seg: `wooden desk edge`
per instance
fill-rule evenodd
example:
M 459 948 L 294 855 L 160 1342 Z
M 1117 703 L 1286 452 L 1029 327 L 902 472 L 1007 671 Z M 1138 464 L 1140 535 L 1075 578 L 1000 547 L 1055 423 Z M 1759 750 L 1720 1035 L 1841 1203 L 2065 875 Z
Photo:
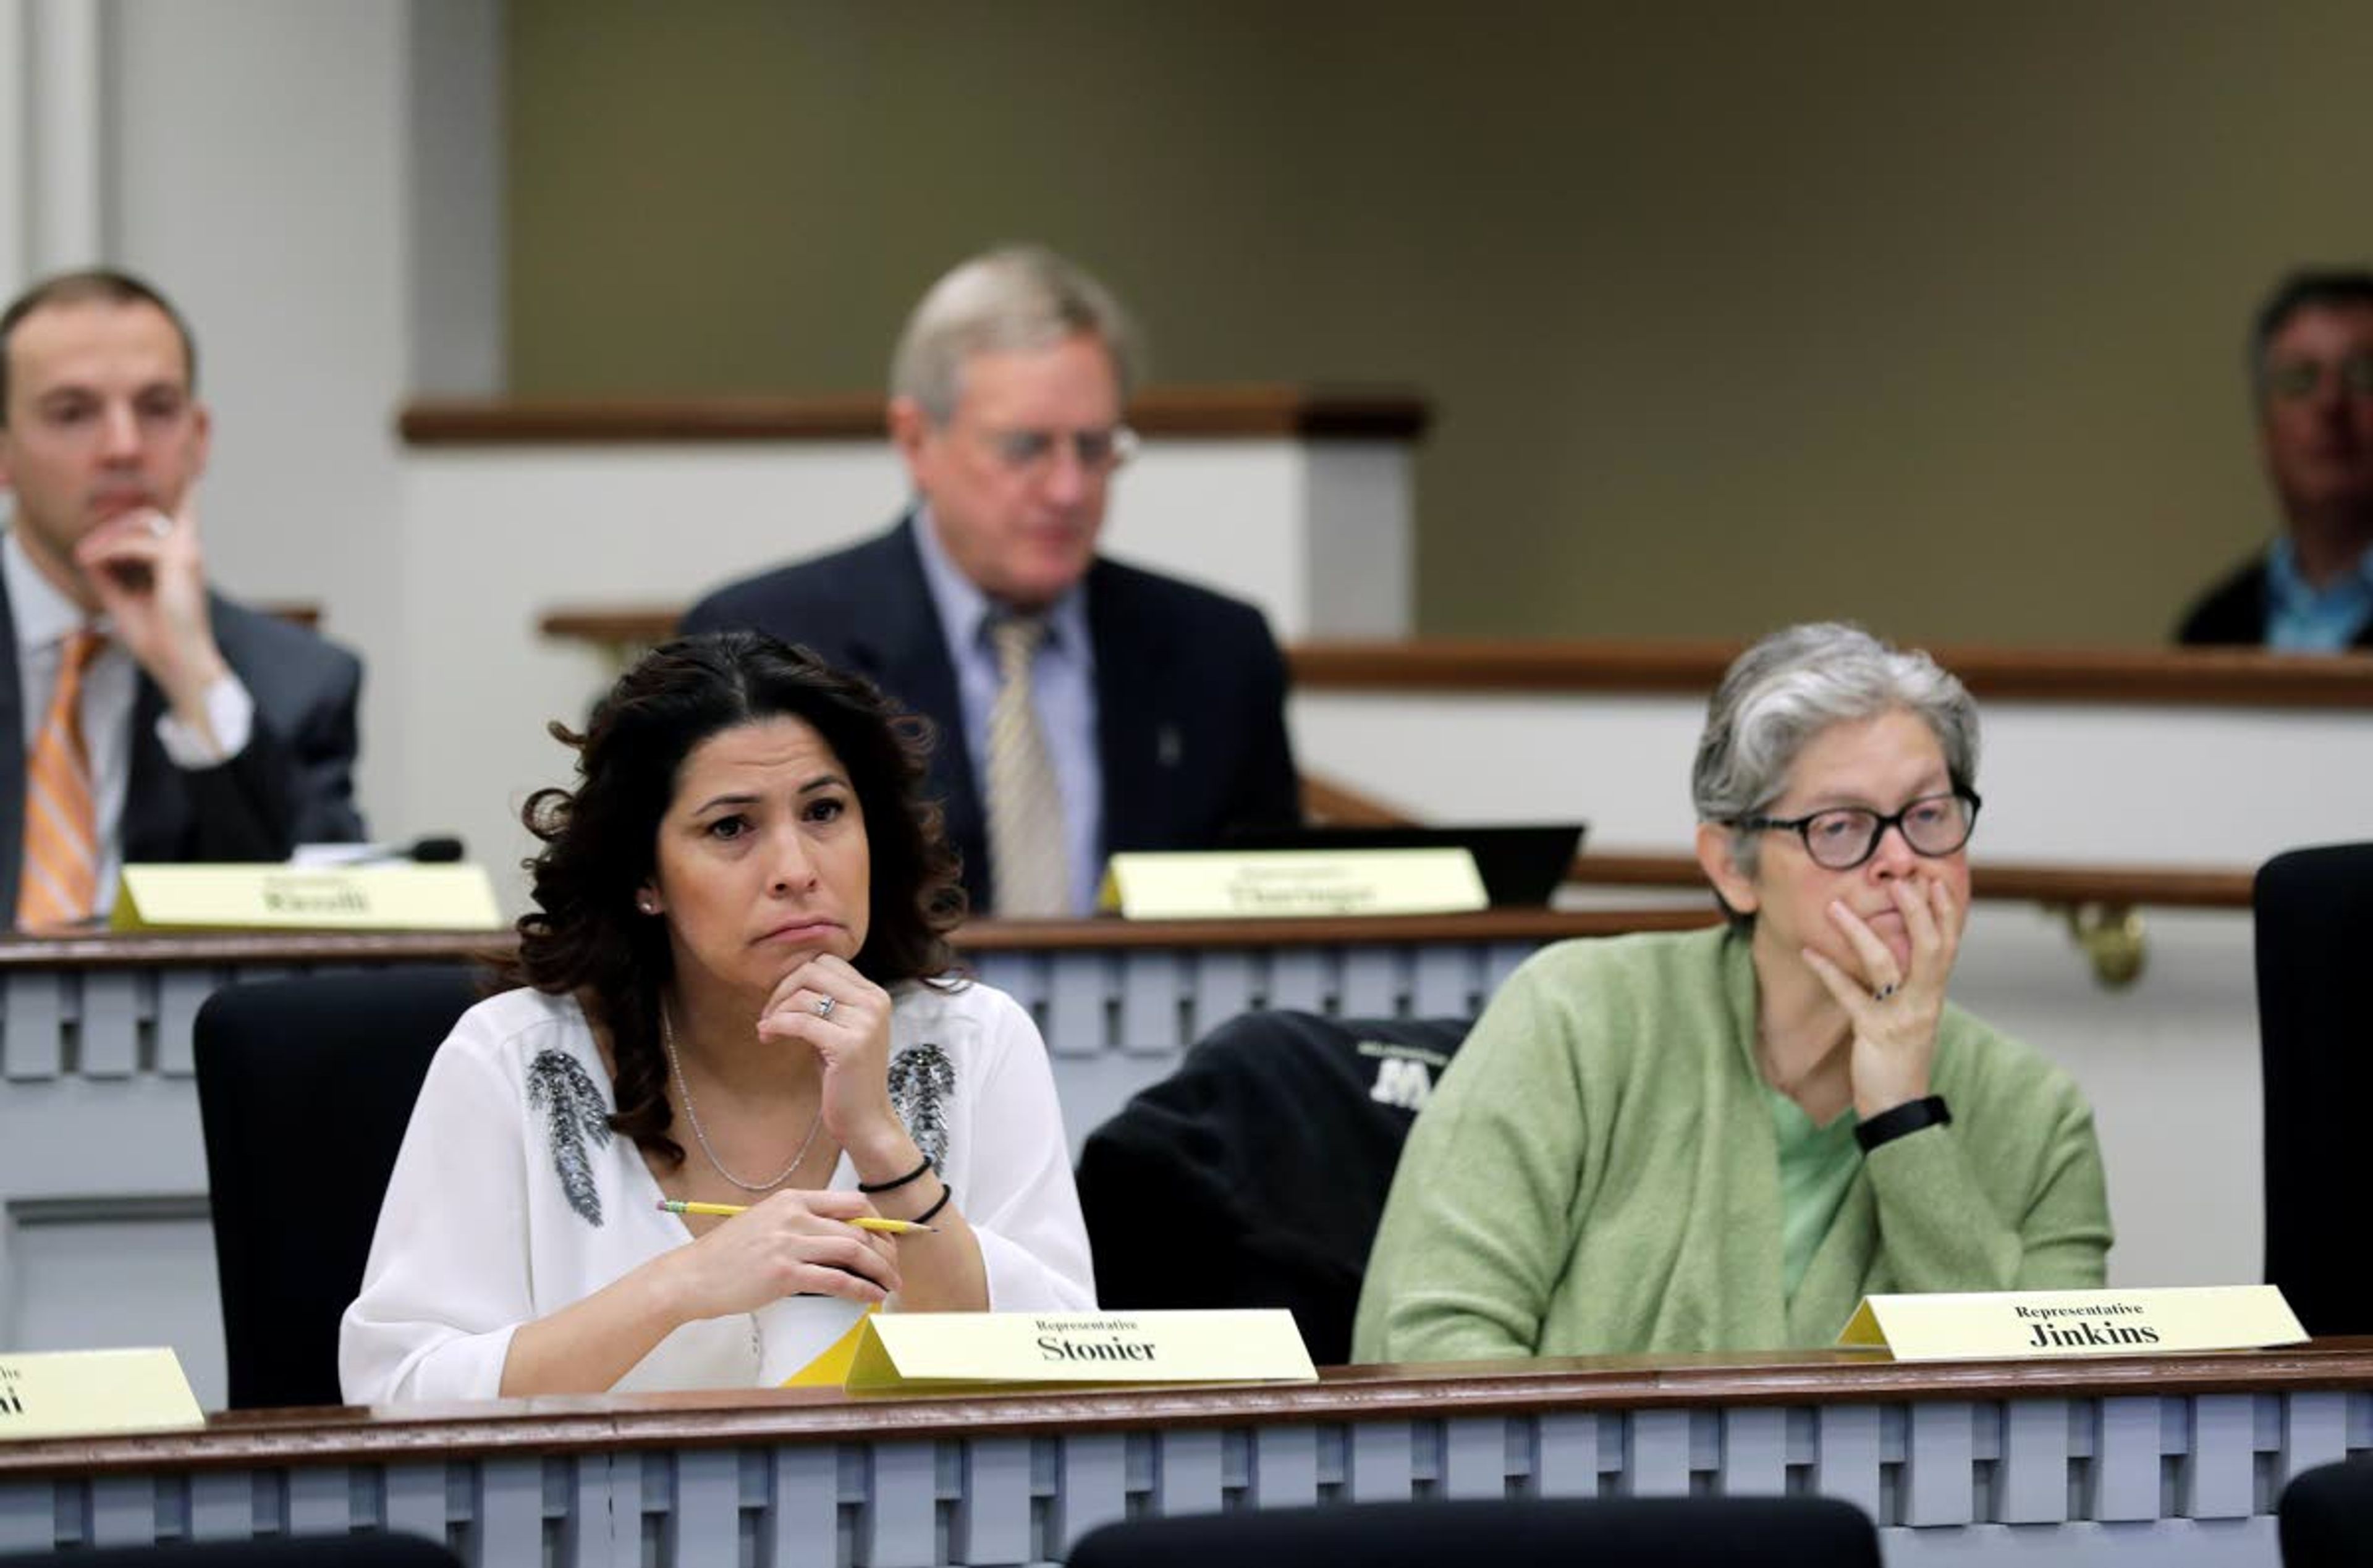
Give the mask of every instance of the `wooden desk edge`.
M 1132 922 L 1113 918 L 1012 922 L 983 921 L 959 928 L 953 936 L 959 961 L 991 953 L 1246 946 L 1273 947 L 1445 942 L 1544 942 L 1565 937 L 1704 926 L 1717 916 L 1707 909 L 1561 910 L 1514 907 L 1459 914 L 1313 919 Z M 67 965 L 91 969 L 138 967 L 222 967 L 242 963 L 499 962 L 516 949 L 516 935 L 503 929 L 481 932 L 345 933 L 327 932 L 228 932 L 151 933 L 49 937 L 0 936 L 0 970 Z
M 0 1443 L 0 1478 L 170 1469 L 399 1462 L 438 1456 L 886 1440 L 1226 1425 L 1420 1420 L 1561 1411 L 2143 1397 L 2373 1389 L 2373 1340 L 2356 1338 L 2257 1352 L 2061 1361 L 1901 1364 L 1855 1353 L 1590 1359 L 1325 1369 L 1316 1384 L 1037 1389 L 994 1395 L 848 1398 L 832 1390 L 768 1390 L 488 1402 L 485 1405 L 225 1412 L 199 1430 Z

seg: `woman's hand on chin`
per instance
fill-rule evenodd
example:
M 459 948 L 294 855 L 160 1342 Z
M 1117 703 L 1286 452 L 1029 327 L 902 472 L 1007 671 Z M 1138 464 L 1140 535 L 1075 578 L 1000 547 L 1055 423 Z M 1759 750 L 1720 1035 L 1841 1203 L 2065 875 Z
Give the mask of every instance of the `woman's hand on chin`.
M 822 1072 L 822 1114 L 826 1133 L 862 1166 L 867 1152 L 906 1143 L 906 1134 L 888 1094 L 887 1073 L 893 1002 L 888 993 L 836 955 L 817 954 L 803 961 L 779 982 L 759 1016 L 758 1035 L 765 1040 L 795 1042 L 812 1051 Z
M 1852 1037 L 1849 1063 L 1855 1110 L 1865 1121 L 1897 1106 L 1928 1095 L 1938 1026 L 1962 927 L 1952 890 L 1943 881 L 1909 877 L 1888 885 L 1911 942 L 1908 970 L 1871 928 L 1841 902 L 1831 902 L 1828 912 L 1858 958 L 1863 978 L 1856 979 L 1818 950 L 1805 948 L 1804 958 L 1850 1018 Z
M 899 1288 L 894 1240 L 856 1229 L 846 1222 L 876 1213 L 868 1200 L 855 1192 L 789 1190 L 776 1192 L 668 1256 L 675 1318 L 688 1321 L 753 1311 L 775 1300 L 797 1295 L 828 1295 L 876 1306 Z

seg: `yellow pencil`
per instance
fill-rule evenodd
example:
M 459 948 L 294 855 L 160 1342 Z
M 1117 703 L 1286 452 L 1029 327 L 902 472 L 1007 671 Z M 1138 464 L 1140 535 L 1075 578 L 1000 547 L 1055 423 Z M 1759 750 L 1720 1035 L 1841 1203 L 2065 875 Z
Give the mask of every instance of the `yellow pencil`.
M 658 1205 L 659 1210 L 679 1214 L 703 1216 L 731 1216 L 746 1212 L 746 1205 L 663 1200 Z M 899 1235 L 913 1233 L 934 1233 L 938 1227 L 909 1221 L 871 1216 L 862 1216 L 846 1223 L 860 1229 L 880 1234 Z

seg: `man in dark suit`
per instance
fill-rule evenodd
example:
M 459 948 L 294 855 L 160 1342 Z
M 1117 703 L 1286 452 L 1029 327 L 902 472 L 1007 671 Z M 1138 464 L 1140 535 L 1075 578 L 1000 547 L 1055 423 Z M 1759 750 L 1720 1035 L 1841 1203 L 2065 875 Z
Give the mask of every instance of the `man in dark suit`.
M 2249 645 L 2303 652 L 2373 648 L 2373 272 L 2308 272 L 2287 277 L 2260 308 L 2250 345 L 2263 461 L 2286 522 L 2284 534 L 2208 590 L 2180 621 L 2177 641 L 2188 645 Z
M 0 547 L 0 878 L 20 927 L 64 926 L 108 912 L 123 862 L 280 860 L 299 842 L 354 840 L 363 835 L 351 788 L 360 667 L 355 656 L 304 630 L 240 607 L 208 589 L 193 500 L 209 450 L 210 415 L 194 396 L 194 347 L 182 319 L 154 288 L 124 273 L 95 269 L 39 282 L 0 313 L 0 485 L 13 494 L 13 523 Z
M 685 616 L 686 633 L 754 625 L 869 677 L 939 727 L 931 771 L 975 909 L 1042 916 L 1089 910 L 1105 858 L 1120 851 L 1211 847 L 1233 829 L 1299 821 L 1298 784 L 1284 723 L 1284 662 L 1258 610 L 1208 589 L 1110 561 L 1095 552 L 1112 478 L 1135 445 L 1121 417 L 1134 370 L 1132 335 L 1120 308 L 1095 281 L 1048 251 L 1019 247 L 974 257 L 938 282 L 911 315 L 895 354 L 888 425 L 917 494 L 913 508 L 884 536 L 718 589 Z

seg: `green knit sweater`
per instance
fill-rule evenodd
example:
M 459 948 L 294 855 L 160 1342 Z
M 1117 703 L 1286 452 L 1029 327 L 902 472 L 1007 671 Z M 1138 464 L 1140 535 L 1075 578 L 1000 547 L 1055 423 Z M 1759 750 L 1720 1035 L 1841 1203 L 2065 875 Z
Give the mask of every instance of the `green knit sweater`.
M 1954 1121 L 1900 1137 L 1868 1155 L 1791 1299 L 1784 1289 L 1775 1127 L 1754 1057 L 1757 987 L 1747 939 L 1718 930 L 1566 942 L 1535 954 L 1497 993 L 1416 1122 L 1400 1160 L 1370 1262 L 1355 1328 L 1354 1360 L 1407 1362 L 1512 1356 L 1781 1349 L 1830 1344 L 1861 1296 L 1869 1293 L 2099 1287 L 2111 1236 L 2100 1158 L 2089 1107 L 2066 1072 L 1949 1005 L 1941 1022 L 1931 1079 Z

